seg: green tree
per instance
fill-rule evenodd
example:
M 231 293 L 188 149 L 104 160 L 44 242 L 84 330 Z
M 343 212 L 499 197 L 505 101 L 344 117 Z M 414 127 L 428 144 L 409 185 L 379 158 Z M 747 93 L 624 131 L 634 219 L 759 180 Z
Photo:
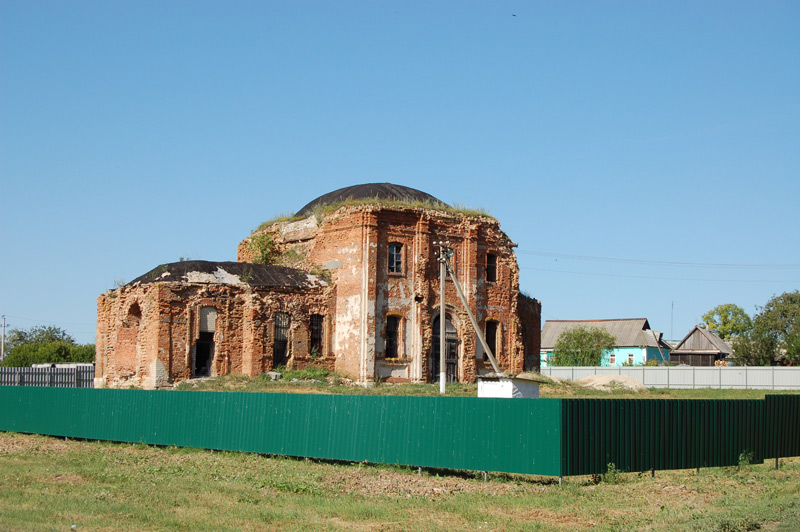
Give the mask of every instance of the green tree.
M 782 293 L 772 298 L 761 308 L 754 318 L 752 330 L 747 334 L 737 339 L 734 343 L 734 358 L 737 364 L 758 365 L 768 365 L 779 358 L 784 358 L 787 363 L 795 365 L 800 363 L 800 291 Z
M 5 344 L 6 351 L 9 352 L 18 346 L 29 344 L 52 342 L 63 342 L 71 344 L 76 344 L 75 339 L 64 330 L 55 326 L 50 325 L 48 326 L 34 326 L 27 330 L 23 329 L 10 329 L 7 336 Z
M 706 327 L 711 331 L 716 333 L 724 340 L 729 340 L 748 333 L 752 329 L 753 324 L 751 319 L 744 309 L 734 304 L 721 304 L 705 313 L 702 317 Z
M 24 344 L 13 349 L 1 364 L 5 367 L 27 367 L 33 364 L 52 363 L 93 363 L 95 354 L 95 348 L 94 344 L 79 345 L 62 342 L 46 342 L 38 343 Z
M 36 326 L 27 330 L 21 329 L 10 329 L 6 345 L 6 356 L 2 363 L 3 367 L 24 367 L 40 363 L 90 363 L 94 361 L 95 353 L 95 344 L 78 345 L 73 337 L 64 330 L 54 326 Z
M 605 329 L 593 327 L 578 326 L 562 333 L 555 344 L 551 364 L 555 366 L 595 366 L 600 364 L 604 350 L 611 350 L 616 345 L 616 338 Z

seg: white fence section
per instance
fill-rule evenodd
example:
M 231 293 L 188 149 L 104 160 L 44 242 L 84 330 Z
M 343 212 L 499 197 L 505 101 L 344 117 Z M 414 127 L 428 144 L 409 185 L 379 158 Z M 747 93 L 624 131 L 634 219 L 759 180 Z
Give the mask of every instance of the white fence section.
M 93 366 L 78 366 L 80 367 L 58 368 L 47 367 L 19 368 L 15 367 L 9 368 L 0 368 L 0 386 L 32 386 L 94 388 L 94 375 L 95 371 Z
M 800 390 L 800 367 L 752 367 L 744 366 L 710 367 L 677 366 L 655 367 L 648 366 L 634 367 L 615 367 L 552 366 L 541 368 L 541 375 L 555 377 L 561 379 L 576 380 L 593 375 L 621 375 L 633 377 L 647 387 L 660 388 L 681 388 L 685 389 L 708 388 L 789 390 Z

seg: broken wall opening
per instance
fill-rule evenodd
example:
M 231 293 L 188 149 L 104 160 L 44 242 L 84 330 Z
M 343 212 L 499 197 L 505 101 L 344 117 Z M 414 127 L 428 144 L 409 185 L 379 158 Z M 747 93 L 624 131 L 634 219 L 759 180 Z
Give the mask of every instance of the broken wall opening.
M 214 356 L 214 338 L 216 326 L 217 311 L 215 307 L 206 306 L 200 308 L 199 317 L 199 332 L 194 347 L 194 357 L 192 369 L 192 377 L 206 377 L 211 375 Z

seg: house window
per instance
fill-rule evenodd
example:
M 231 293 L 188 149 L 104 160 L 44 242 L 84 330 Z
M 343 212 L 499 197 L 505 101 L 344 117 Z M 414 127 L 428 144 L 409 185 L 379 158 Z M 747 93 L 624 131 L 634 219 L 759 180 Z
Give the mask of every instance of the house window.
M 273 367 L 285 364 L 287 359 L 288 343 L 290 319 L 287 313 L 280 312 L 275 314 L 274 331 L 273 354 Z
M 399 274 L 403 274 L 402 257 L 402 243 L 392 242 L 394 243 L 389 243 L 388 250 L 388 273 Z
M 489 253 L 486 257 L 486 282 L 497 282 L 497 255 Z
M 400 317 L 396 316 L 387 316 L 386 321 L 386 341 L 385 358 L 398 358 L 398 340 L 400 321 Z
M 616 358 L 614 353 L 611 353 L 609 356 L 609 365 L 615 365 L 616 363 Z
M 495 358 L 497 355 L 497 338 L 498 322 L 494 321 L 487 321 L 486 323 L 485 338 L 487 345 Z M 488 357 L 485 353 L 483 358 L 488 359 Z
M 629 365 L 633 365 L 634 363 L 634 355 L 633 353 L 629 353 L 628 356 L 628 363 Z
M 323 316 L 318 314 L 312 314 L 310 317 L 310 353 L 313 357 L 322 356 L 323 336 Z

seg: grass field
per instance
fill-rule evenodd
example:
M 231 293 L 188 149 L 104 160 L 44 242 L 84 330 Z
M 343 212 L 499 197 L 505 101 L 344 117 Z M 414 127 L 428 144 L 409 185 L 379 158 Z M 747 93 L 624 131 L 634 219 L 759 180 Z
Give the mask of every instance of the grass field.
M 327 462 L 236 453 L 71 440 L 0 432 L 0 531 L 76 531 L 297 530 L 351 530 L 374 531 L 484 530 L 507 531 L 540 530 L 707 530 L 725 532 L 755 530 L 800 531 L 800 458 L 782 459 L 779 471 L 772 462 L 724 468 L 658 472 L 654 475 L 611 471 L 603 477 L 568 477 L 560 487 L 556 479 L 494 473 L 485 483 L 481 473 L 410 469 L 403 467 Z M 314 370 L 287 373 L 282 381 L 230 376 L 181 384 L 178 389 L 260 392 L 380 394 L 385 395 L 438 395 L 438 384 L 378 385 L 371 388 L 344 385 L 339 377 Z M 541 386 L 542 397 L 759 399 L 771 391 L 755 390 L 649 390 L 634 392 L 624 389 L 603 392 L 555 382 Z M 449 396 L 476 396 L 477 386 L 453 384 L 446 389 Z
M 612 472 L 603 478 L 575 477 L 565 479 L 561 487 L 555 479 L 493 474 L 486 483 L 480 475 L 464 472 L 423 471 L 387 466 L 322 462 L 259 455 L 69 440 L 0 432 L 0 528 L 4 531 L 68 531 L 73 524 L 78 531 L 166 531 L 347 530 L 376 531 L 486 530 L 507 531 L 540 530 L 701 530 L 724 531 L 769 530 L 782 531 L 797 530 L 800 525 L 800 458 L 783 460 L 779 471 L 772 463 L 728 468 L 658 472 L 655 476 Z
M 306 370 L 288 370 L 284 372 L 284 378 L 273 382 L 265 375 L 254 378 L 236 375 L 184 381 L 177 386 L 177 390 L 218 391 L 231 391 L 261 393 L 310 393 L 376 395 L 416 395 L 439 396 L 439 384 L 393 384 L 379 383 L 370 388 L 354 385 L 343 384 L 346 380 L 325 370 L 311 368 Z M 581 397 L 601 398 L 720 399 L 763 399 L 766 394 L 797 393 L 766 390 L 706 389 L 658 389 L 652 388 L 639 392 L 620 387 L 608 392 L 596 390 L 580 386 L 565 381 L 561 383 L 554 382 L 540 385 L 540 396 L 556 398 Z M 477 384 L 452 383 L 446 386 L 446 395 L 460 397 L 477 397 Z

